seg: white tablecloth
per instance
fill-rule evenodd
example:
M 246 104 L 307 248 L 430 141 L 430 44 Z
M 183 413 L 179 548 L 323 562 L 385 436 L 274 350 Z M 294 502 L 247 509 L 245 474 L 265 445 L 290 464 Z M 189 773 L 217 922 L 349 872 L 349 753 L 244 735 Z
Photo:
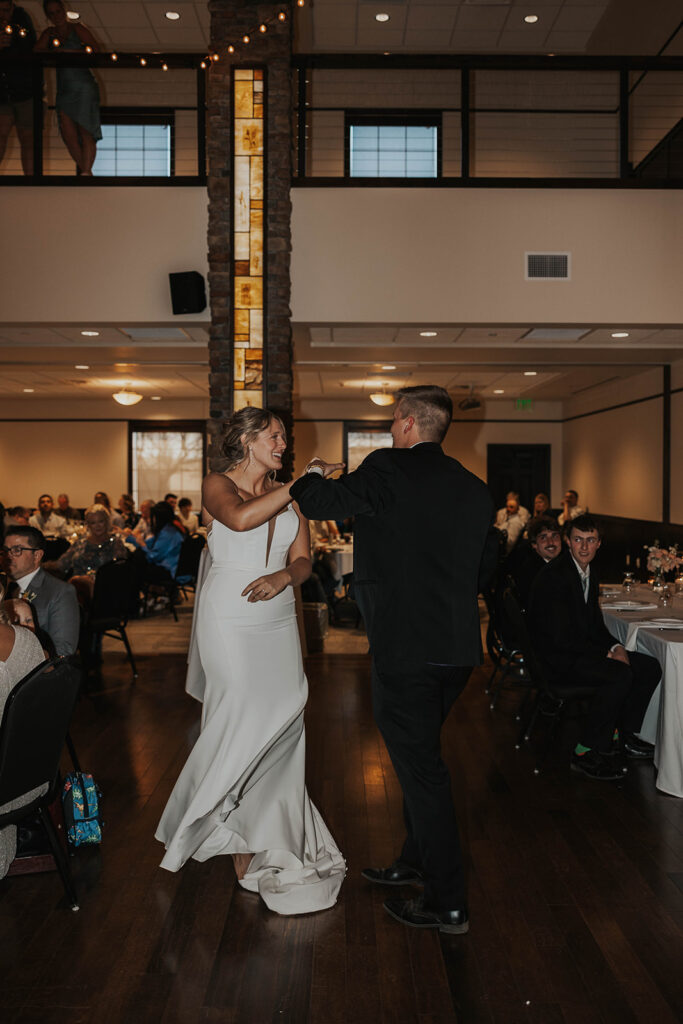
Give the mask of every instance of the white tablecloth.
M 635 650 L 655 656 L 662 667 L 662 680 L 654 693 L 644 718 L 640 733 L 642 739 L 655 744 L 655 764 L 658 770 L 656 784 L 658 789 L 668 794 L 683 798 L 683 630 L 640 626 L 635 639 Z M 629 593 L 624 593 L 618 598 L 604 598 L 602 611 L 608 630 L 621 642 L 626 643 L 630 625 L 635 622 L 643 622 L 650 619 L 683 619 L 683 598 L 677 596 L 672 604 L 667 607 L 628 611 L 612 609 L 603 606 L 623 599 L 657 603 L 657 598 L 649 588 L 640 587 Z
M 353 544 L 346 544 L 344 545 L 327 545 L 327 548 L 334 557 L 337 563 L 338 569 L 342 576 L 353 572 Z

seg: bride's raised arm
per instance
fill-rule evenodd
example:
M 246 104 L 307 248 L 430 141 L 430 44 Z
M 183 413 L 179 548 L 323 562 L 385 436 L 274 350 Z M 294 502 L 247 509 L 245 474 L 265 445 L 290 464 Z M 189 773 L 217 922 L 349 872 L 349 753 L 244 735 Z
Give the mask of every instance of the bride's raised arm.
M 289 494 L 290 484 L 276 486 L 260 495 L 249 498 L 243 498 L 232 480 L 221 473 L 210 473 L 204 480 L 202 487 L 202 505 L 213 519 L 217 520 L 230 529 L 239 532 L 251 530 L 266 522 L 288 505 L 291 499 Z

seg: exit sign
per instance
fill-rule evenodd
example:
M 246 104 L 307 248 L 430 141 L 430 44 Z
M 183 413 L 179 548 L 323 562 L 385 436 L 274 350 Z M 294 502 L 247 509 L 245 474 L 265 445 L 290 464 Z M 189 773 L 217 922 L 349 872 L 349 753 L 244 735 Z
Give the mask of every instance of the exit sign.
M 529 411 L 533 409 L 533 401 L 530 399 L 517 398 L 515 404 L 516 409 Z

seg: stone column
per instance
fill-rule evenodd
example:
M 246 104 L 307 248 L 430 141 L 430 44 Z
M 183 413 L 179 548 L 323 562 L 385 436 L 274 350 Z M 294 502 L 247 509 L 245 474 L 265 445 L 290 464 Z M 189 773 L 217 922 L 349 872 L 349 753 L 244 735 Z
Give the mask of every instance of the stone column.
M 221 58 L 207 70 L 207 131 L 209 218 L 208 238 L 211 321 L 209 349 L 210 371 L 210 431 L 213 439 L 220 430 L 219 422 L 233 412 L 233 283 L 234 257 L 231 233 L 233 193 L 232 144 L 232 76 L 234 67 L 262 67 L 265 72 L 265 135 L 266 139 L 264 232 L 265 246 L 264 293 L 264 405 L 281 415 L 290 434 L 292 426 L 292 348 L 289 300 L 290 296 L 291 209 L 290 194 L 292 139 L 291 7 L 287 4 L 258 4 L 245 0 L 210 0 L 211 26 L 211 50 Z M 210 449 L 211 464 L 218 466 L 213 442 Z M 276 17 L 281 10 L 287 13 L 284 23 Z M 267 23 L 267 33 L 259 33 L 259 24 Z M 249 34 L 250 44 L 242 43 L 243 35 Z M 234 46 L 236 52 L 229 54 L 228 46 Z

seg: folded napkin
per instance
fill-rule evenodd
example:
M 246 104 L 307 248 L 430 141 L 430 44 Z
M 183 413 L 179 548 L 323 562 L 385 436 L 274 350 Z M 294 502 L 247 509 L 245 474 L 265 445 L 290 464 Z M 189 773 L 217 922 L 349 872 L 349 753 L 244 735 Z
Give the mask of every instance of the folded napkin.
M 647 620 L 630 622 L 628 628 L 626 639 L 624 645 L 627 651 L 635 651 L 637 646 L 637 637 L 639 629 L 644 628 L 653 628 L 659 630 L 683 630 L 683 620 L 679 619 L 655 618 Z

